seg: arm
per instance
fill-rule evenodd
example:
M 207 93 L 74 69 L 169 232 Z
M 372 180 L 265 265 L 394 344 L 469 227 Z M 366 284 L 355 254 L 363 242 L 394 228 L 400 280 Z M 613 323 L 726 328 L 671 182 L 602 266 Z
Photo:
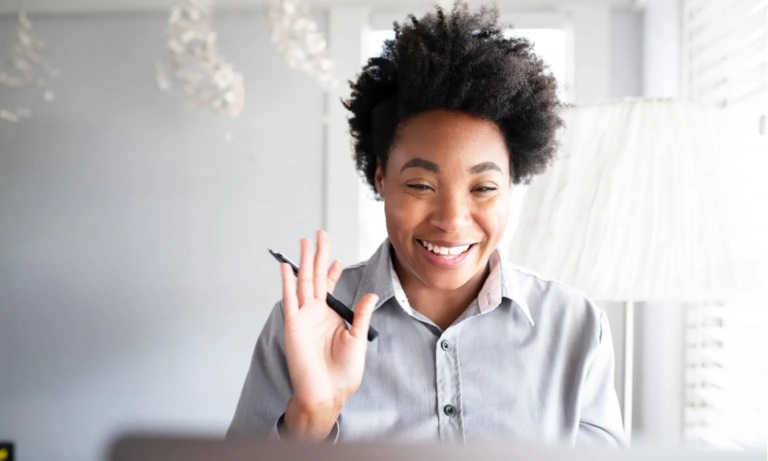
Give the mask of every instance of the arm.
M 233 419 L 227 433 L 227 438 L 250 435 L 270 436 L 270 438 L 279 438 L 276 429 L 277 421 L 284 412 L 288 401 L 292 394 L 292 388 L 288 373 L 285 351 L 284 334 L 284 324 L 282 310 L 282 302 L 276 302 L 257 340 L 250 366 Z
M 593 444 L 622 446 L 626 445 L 619 404 L 613 383 L 614 375 L 614 352 L 610 328 L 605 313 L 600 309 L 600 324 L 598 342 L 589 362 L 585 379 L 582 386 L 580 401 L 580 419 L 578 433 L 576 439 L 576 445 L 588 445 Z
M 289 437 L 283 423 L 287 404 L 290 398 L 292 391 L 285 355 L 285 346 L 283 334 L 284 323 L 282 312 L 282 303 L 278 302 L 274 307 L 257 341 L 250 366 L 236 411 L 227 433 L 227 438 L 234 438 L 240 436 L 265 436 L 269 439 L 280 440 Z M 337 420 L 327 440 L 336 442 L 338 438 L 339 425 Z
M 312 262 L 311 242 L 307 239 L 301 239 L 301 264 L 298 271 L 298 284 L 288 263 L 280 265 L 283 282 L 283 299 L 274 308 L 257 341 L 251 365 L 236 412 L 227 436 L 263 434 L 277 439 L 286 434 L 305 441 L 324 441 L 338 436 L 340 412 L 347 399 L 359 388 L 363 373 L 367 346 L 367 332 L 377 299 L 376 294 L 366 294 L 355 306 L 352 327 L 348 328 L 346 322 L 326 304 L 326 294 L 332 291 L 342 272 L 341 264 L 337 261 L 327 270 L 328 248 L 327 234 L 318 230 L 317 254 Z

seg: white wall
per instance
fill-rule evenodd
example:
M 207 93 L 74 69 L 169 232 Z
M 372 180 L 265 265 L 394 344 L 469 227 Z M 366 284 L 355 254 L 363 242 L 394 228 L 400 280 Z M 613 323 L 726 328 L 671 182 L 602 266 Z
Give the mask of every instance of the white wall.
M 681 17 L 679 0 L 645 0 L 644 5 L 643 41 L 644 79 L 644 96 L 658 98 L 672 98 L 681 96 Z
M 671 443 L 680 443 L 682 439 L 684 392 L 684 305 L 677 303 L 648 303 L 637 306 L 637 330 L 635 336 L 635 428 L 639 442 L 648 441 Z M 654 98 L 675 98 L 681 96 L 681 19 L 678 0 L 648 0 L 643 3 L 643 96 Z
M 363 6 L 336 6 L 329 11 L 327 16 L 329 55 L 334 64 L 334 74 L 340 84 L 327 93 L 328 121 L 326 128 L 326 144 L 327 160 L 325 166 L 326 175 L 325 192 L 326 202 L 324 228 L 328 231 L 330 246 L 336 258 L 346 265 L 351 265 L 367 259 L 370 255 L 362 254 L 361 225 L 356 225 L 362 221 L 362 214 L 366 205 L 359 191 L 366 186 L 361 176 L 357 173 L 353 156 L 352 139 L 349 132 L 348 118 L 350 114 L 339 101 L 348 99 L 352 90 L 347 82 L 356 80 L 356 75 L 360 73 L 367 44 L 369 9 Z
M 629 8 L 616 8 L 611 11 L 611 44 L 610 49 L 611 83 L 610 94 L 611 98 L 634 97 L 643 96 L 643 15 L 641 11 Z
M 609 99 L 611 91 L 611 8 L 604 4 L 584 4 L 578 3 L 570 6 L 565 9 L 569 48 L 570 70 L 568 80 L 573 87 L 573 102 L 577 104 L 590 104 Z
M 638 97 L 642 95 L 643 87 L 643 46 L 642 13 L 634 8 L 612 8 L 607 5 L 595 4 L 574 4 L 564 8 L 570 45 L 569 53 L 570 65 L 568 83 L 574 87 L 573 100 L 576 104 L 593 104 L 613 98 Z
M 32 101 L 35 117 L 18 124 L 0 124 L 0 438 L 15 440 L 20 460 L 94 460 L 114 431 L 127 427 L 184 429 L 223 434 L 234 412 L 255 340 L 271 307 L 280 295 L 279 268 L 266 251 L 267 246 L 297 256 L 299 238 L 312 235 L 321 223 L 323 93 L 306 76 L 289 70 L 271 45 L 264 15 L 227 13 L 215 16 L 222 51 L 245 72 L 247 101 L 243 116 L 234 121 L 191 110 L 154 89 L 154 64 L 162 49 L 165 17 L 160 14 L 32 16 L 37 34 L 50 44 L 49 58 L 61 69 L 62 77 L 53 83 L 58 99 L 49 105 L 25 93 L 23 103 Z M 15 28 L 13 18 L 0 17 L 0 43 L 7 44 Z M 3 90 L 1 104 L 16 105 L 23 100 Z M 232 143 L 224 142 L 227 131 L 232 133 Z

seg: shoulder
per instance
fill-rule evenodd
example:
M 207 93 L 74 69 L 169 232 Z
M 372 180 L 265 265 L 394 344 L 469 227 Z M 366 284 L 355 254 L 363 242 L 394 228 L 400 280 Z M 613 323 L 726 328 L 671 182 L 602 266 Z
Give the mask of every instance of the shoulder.
M 550 333 L 560 335 L 575 341 L 578 337 L 587 338 L 596 343 L 600 341 L 602 330 L 604 311 L 580 289 L 568 284 L 545 276 L 530 269 L 505 261 L 504 274 L 511 288 L 513 300 L 516 293 L 525 299 L 537 329 L 546 330 Z
M 342 302 L 349 306 L 353 301 L 360 285 L 362 282 L 366 267 L 369 261 L 362 261 L 362 262 L 344 268 L 342 273 L 334 288 L 333 295 Z

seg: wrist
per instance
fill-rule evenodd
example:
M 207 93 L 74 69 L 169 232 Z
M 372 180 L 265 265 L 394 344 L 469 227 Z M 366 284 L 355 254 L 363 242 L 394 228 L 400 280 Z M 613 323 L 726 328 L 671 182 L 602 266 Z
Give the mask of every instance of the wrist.
M 343 406 L 343 402 L 336 402 L 324 404 L 308 404 L 300 402 L 293 397 L 288 401 L 283 422 L 283 430 L 292 438 L 317 442 L 325 440 L 331 432 L 341 412 Z

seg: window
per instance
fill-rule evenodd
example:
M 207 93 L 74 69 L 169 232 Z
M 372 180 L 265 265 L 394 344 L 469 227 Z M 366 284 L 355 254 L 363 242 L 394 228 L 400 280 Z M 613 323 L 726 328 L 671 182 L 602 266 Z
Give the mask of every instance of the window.
M 768 329 L 768 309 L 762 304 L 728 303 L 724 305 L 709 305 L 692 307 L 687 310 L 686 341 L 686 384 L 684 422 L 684 436 L 686 440 L 725 449 L 752 448 L 764 448 L 768 431 L 768 403 L 766 397 L 768 390 L 768 369 L 764 355 L 768 350 L 766 336 Z
M 754 134 L 765 134 L 766 114 L 768 109 L 768 4 L 765 0 L 683 0 L 683 83 L 685 95 L 691 99 L 734 109 L 733 113 L 750 119 L 748 123 Z
M 765 357 L 768 347 L 768 306 L 765 301 L 751 304 L 728 302 L 723 304 L 688 307 L 686 331 L 684 436 L 688 441 L 721 448 L 760 447 L 765 450 L 768 428 L 768 368 Z M 741 144 L 733 146 L 751 155 L 751 169 L 764 172 L 768 166 L 768 145 L 766 131 L 766 117 L 768 110 L 768 3 L 764 0 L 682 0 L 683 89 L 689 99 L 728 108 L 731 130 Z

